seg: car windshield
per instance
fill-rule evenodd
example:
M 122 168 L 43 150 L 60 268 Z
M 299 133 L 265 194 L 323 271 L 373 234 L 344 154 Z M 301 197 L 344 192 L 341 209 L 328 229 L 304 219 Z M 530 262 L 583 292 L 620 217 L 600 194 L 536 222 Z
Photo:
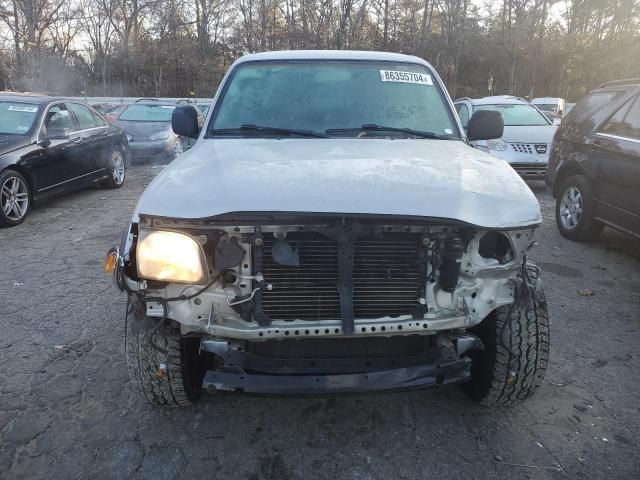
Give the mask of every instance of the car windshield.
M 424 138 L 406 131 L 427 132 L 447 138 L 459 138 L 459 133 L 443 94 L 432 74 L 424 65 L 408 63 L 370 62 L 271 62 L 249 63 L 238 66 L 224 89 L 223 95 L 209 124 L 207 135 L 233 134 L 241 136 L 277 136 L 283 134 L 282 130 L 297 130 L 297 139 L 323 135 L 356 137 L 371 136 Z M 361 129 L 363 125 L 376 128 Z M 242 128 L 244 126 L 265 128 Z
M 2 101 L 0 104 L 0 134 L 5 134 L 20 135 L 25 134 L 31 130 L 37 115 L 38 105 L 29 103 L 19 102 L 14 102 Z
M 480 105 L 475 107 L 475 110 L 490 110 L 499 112 L 503 115 L 504 126 L 536 126 L 549 125 L 549 121 L 537 109 L 530 105 L 524 104 L 493 104 L 489 105 Z
M 123 113 L 119 116 L 119 120 L 130 121 L 153 122 L 171 122 L 172 113 L 175 107 L 174 105 L 137 104 L 132 104 L 126 108 Z
M 559 105 L 555 104 L 535 104 L 536 107 L 545 112 L 555 112 Z

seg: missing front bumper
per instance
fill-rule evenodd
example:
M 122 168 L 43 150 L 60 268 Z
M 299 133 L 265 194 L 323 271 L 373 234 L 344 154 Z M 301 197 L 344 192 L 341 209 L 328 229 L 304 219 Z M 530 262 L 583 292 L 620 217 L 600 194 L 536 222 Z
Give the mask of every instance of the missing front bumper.
M 304 394 L 337 393 L 354 393 L 420 389 L 435 386 L 462 382 L 469 379 L 471 359 L 465 358 L 460 360 L 434 365 L 425 365 L 366 373 L 327 375 L 277 375 L 249 374 L 241 372 L 208 371 L 204 377 L 203 388 L 208 392 L 227 391 L 260 394 L 299 395 Z
M 440 385 L 463 382 L 469 378 L 471 361 L 464 353 L 470 349 L 482 347 L 481 341 L 470 335 L 455 338 L 439 335 L 434 341 L 431 347 L 405 355 L 391 349 L 384 355 L 358 356 L 323 356 L 316 350 L 316 356 L 292 357 L 264 355 L 248 352 L 245 348 L 220 341 L 203 341 L 201 345 L 203 350 L 216 355 L 220 361 L 218 369 L 207 371 L 203 381 L 203 389 L 210 392 L 226 391 L 259 394 L 302 395 L 306 394 L 374 392 L 417 389 Z

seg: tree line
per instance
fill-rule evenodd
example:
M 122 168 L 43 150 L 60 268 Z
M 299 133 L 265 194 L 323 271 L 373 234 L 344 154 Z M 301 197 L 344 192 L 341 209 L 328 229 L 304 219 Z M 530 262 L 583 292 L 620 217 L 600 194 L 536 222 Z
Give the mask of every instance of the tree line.
M 392 51 L 417 55 L 433 63 L 454 97 L 509 93 L 522 96 L 559 96 L 574 100 L 601 82 L 640 75 L 640 0 L 504 0 L 500 2 L 455 0 L 0 0 L 0 88 L 68 95 L 107 96 L 211 96 L 231 62 L 245 53 L 286 49 L 358 49 Z

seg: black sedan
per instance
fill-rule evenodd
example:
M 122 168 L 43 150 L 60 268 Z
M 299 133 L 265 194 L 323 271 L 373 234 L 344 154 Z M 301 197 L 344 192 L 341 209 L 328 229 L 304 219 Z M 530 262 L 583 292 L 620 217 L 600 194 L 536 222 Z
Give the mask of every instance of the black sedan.
M 126 168 L 130 161 L 130 152 L 126 137 L 121 129 L 109 124 L 102 116 L 89 106 L 81 102 L 38 95 L 16 94 L 0 94 L 0 226 L 12 226 L 21 223 L 25 218 L 32 204 L 52 195 L 61 194 L 91 184 L 97 183 L 108 188 L 120 188 L 125 180 Z
M 563 121 L 555 136 L 546 177 L 547 185 L 551 187 L 556 201 L 556 219 L 560 233 L 571 240 L 590 240 L 597 237 L 605 225 L 640 237 L 640 144 L 640 78 L 609 82 L 592 91 L 583 98 Z

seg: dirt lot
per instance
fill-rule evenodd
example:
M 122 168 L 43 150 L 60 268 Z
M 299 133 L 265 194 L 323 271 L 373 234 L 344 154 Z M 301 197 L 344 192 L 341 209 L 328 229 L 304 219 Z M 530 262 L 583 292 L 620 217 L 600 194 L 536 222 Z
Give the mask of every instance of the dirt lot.
M 554 223 L 552 197 L 540 186 L 533 186 L 543 206 L 544 220 L 532 258 L 541 264 L 552 317 L 552 358 L 543 388 L 523 406 L 496 412 L 470 403 L 456 386 L 411 393 L 325 398 L 265 398 L 230 395 L 207 398 L 187 410 L 156 411 L 145 405 L 130 391 L 123 350 L 124 299 L 101 269 L 106 249 L 117 243 L 140 192 L 158 170 L 146 166 L 132 169 L 126 186 L 119 191 L 85 190 L 41 206 L 20 226 L 0 232 L 0 479 L 149 478 L 347 479 L 470 478 L 640 478 L 639 440 L 640 422 L 640 242 L 608 230 L 599 243 L 575 244 L 560 237 Z

